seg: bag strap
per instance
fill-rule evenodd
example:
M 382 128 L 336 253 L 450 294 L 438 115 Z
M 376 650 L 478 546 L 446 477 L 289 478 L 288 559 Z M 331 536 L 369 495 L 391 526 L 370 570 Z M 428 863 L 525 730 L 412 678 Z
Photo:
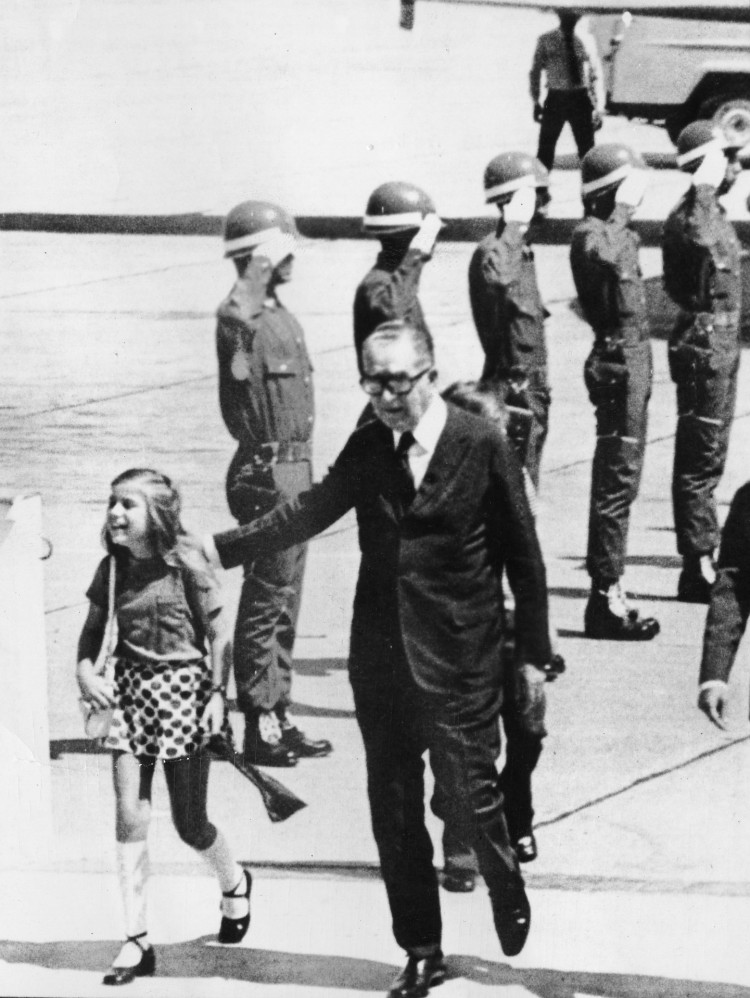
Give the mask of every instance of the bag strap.
M 105 628 L 104 643 L 105 653 L 101 670 L 101 674 L 110 675 L 113 671 L 113 654 L 117 638 L 116 616 L 115 609 L 116 565 L 114 556 L 110 554 L 108 566 L 108 601 L 107 622 Z

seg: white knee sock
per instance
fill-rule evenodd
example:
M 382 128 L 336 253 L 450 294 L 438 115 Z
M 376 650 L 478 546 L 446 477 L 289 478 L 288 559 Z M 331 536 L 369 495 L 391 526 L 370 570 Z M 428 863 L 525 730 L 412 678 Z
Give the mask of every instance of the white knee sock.
M 119 880 L 125 917 L 126 936 L 139 936 L 147 931 L 146 919 L 147 885 L 149 870 L 147 842 L 144 840 L 135 842 L 117 843 L 117 860 Z M 121 955 L 127 961 L 122 965 L 129 966 L 133 962 L 137 963 L 142 953 L 135 944 L 126 944 Z M 144 935 L 139 941 L 142 946 L 148 947 L 148 938 Z
M 218 830 L 216 840 L 208 849 L 200 851 L 201 855 L 214 872 L 218 880 L 222 893 L 226 893 L 237 889 L 244 892 L 244 875 L 242 867 L 238 865 L 230 848 L 222 833 Z M 247 900 L 243 898 L 222 898 L 222 912 L 230 918 L 239 918 L 247 914 Z

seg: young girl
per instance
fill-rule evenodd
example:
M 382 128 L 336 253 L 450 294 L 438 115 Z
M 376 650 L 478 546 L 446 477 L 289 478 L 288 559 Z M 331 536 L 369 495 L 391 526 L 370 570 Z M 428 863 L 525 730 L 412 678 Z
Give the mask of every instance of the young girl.
M 156 761 L 163 763 L 175 827 L 183 841 L 198 851 L 216 874 L 222 893 L 219 942 L 240 943 L 248 929 L 251 877 L 236 862 L 222 833 L 209 821 L 206 812 L 209 759 L 206 744 L 211 734 L 220 732 L 225 719 L 224 693 L 230 653 L 217 584 L 197 542 L 187 535 L 180 522 L 180 496 L 166 476 L 150 469 L 131 469 L 114 479 L 102 536 L 115 568 L 115 607 L 118 629 L 114 686 L 93 669 L 101 647 L 107 620 L 110 558 L 102 559 L 87 594 L 91 605 L 79 640 L 77 678 L 84 702 L 114 708 L 113 721 L 104 745 L 113 751 L 118 870 L 125 913 L 127 937 L 103 983 L 117 986 L 155 972 L 155 953 L 149 942 L 146 924 L 147 836 L 151 807 L 151 790 Z M 210 668 L 206 660 L 206 639 L 210 646 Z

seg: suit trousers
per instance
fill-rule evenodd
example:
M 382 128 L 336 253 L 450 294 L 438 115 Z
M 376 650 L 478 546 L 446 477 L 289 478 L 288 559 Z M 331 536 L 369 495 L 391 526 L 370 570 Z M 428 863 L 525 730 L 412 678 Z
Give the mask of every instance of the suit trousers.
M 307 549 L 307 545 L 300 545 L 257 559 L 244 565 L 244 577 L 237 614 L 234 638 L 234 671 L 239 709 L 247 714 L 288 706 L 291 700 L 293 649 L 300 605 Z M 279 499 L 296 496 L 310 486 L 311 474 L 309 462 L 289 462 L 275 465 L 272 472 Z
M 436 781 L 444 791 L 446 817 L 457 836 L 475 850 L 494 905 L 510 900 L 523 888 L 523 880 L 509 838 L 495 766 L 498 720 L 498 692 L 490 684 L 456 697 L 428 694 L 416 687 L 403 657 L 397 654 L 377 676 L 351 675 L 356 714 L 364 741 L 371 820 L 391 911 L 395 939 L 407 952 L 441 944 L 441 919 L 437 876 L 433 862 L 433 846 L 425 824 L 423 752 L 428 749 Z
M 683 556 L 711 554 L 720 542 L 715 493 L 724 471 L 737 394 L 737 382 L 740 358 L 739 335 L 736 329 L 712 330 L 710 368 L 682 378 L 676 383 L 678 420 L 675 444 L 672 486 L 673 509 L 678 553 Z

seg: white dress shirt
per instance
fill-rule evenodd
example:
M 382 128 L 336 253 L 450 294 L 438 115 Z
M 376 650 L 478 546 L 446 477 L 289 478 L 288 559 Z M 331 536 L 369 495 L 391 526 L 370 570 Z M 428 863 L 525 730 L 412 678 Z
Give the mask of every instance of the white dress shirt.
M 415 429 L 412 431 L 415 441 L 407 453 L 409 465 L 416 489 L 419 489 L 429 464 L 447 420 L 447 405 L 440 395 L 436 393 Z M 394 447 L 397 447 L 402 434 L 393 430 L 394 442 Z

